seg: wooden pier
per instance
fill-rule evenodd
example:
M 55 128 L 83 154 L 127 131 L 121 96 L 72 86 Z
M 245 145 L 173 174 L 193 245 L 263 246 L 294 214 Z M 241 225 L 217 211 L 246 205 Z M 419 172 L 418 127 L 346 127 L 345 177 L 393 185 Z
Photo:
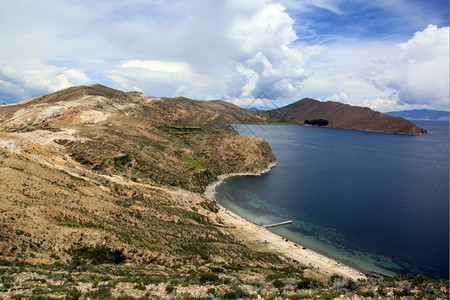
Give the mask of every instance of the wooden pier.
M 263 225 L 262 227 L 267 228 L 279 226 L 293 223 L 293 221 L 283 221 L 285 222 L 281 222 L 267 225 Z

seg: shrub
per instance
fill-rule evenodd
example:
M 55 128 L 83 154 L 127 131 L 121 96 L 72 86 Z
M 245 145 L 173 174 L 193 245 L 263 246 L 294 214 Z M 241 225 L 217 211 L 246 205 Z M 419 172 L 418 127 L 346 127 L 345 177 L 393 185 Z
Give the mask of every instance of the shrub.
M 314 279 L 308 278 L 302 278 L 302 281 L 298 282 L 297 285 L 297 289 L 310 289 L 322 287 L 320 281 Z
M 167 285 L 165 289 L 166 293 L 170 294 L 171 293 L 174 291 L 175 287 L 171 285 Z
M 233 291 L 228 292 L 223 295 L 223 299 L 232 299 L 247 298 L 250 296 L 242 290 L 243 289 L 238 288 Z
M 206 283 L 217 282 L 219 281 L 219 277 L 215 274 L 211 273 L 204 273 L 199 276 L 199 281 L 202 283 Z
M 344 288 L 348 288 L 349 283 L 348 279 L 343 277 L 339 275 L 333 274 L 329 280 L 329 283 L 332 288 L 336 290 L 339 289 Z
M 285 285 L 286 284 L 282 281 L 278 279 L 274 281 L 273 280 L 273 284 L 275 288 L 279 289 L 284 287 Z
M 122 252 L 123 251 L 117 250 L 113 250 L 108 248 L 104 246 L 97 246 L 93 248 L 84 247 L 72 251 L 72 263 L 76 265 L 80 265 L 82 261 L 88 261 L 93 264 L 99 264 L 110 263 L 117 264 L 121 263 L 125 261 L 125 257 Z

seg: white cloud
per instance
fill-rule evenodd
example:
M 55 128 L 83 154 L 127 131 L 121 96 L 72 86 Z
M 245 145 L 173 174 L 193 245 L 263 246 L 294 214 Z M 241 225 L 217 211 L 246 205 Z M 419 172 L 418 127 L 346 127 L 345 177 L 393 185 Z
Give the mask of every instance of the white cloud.
M 413 38 L 406 42 L 398 45 L 397 52 L 393 58 L 379 62 L 376 67 L 371 69 L 365 74 L 365 78 L 374 84 L 374 86 L 381 90 L 390 90 L 393 97 L 398 99 L 399 104 L 426 105 L 432 105 L 444 108 L 449 106 L 449 27 L 439 28 L 433 25 L 429 25 L 425 30 L 415 33 Z
M 154 72 L 172 73 L 187 74 L 191 74 L 192 72 L 189 64 L 183 62 L 167 61 L 145 60 L 147 61 L 137 60 L 132 60 L 121 65 L 126 68 L 139 68 L 148 70 Z
M 331 100 L 335 100 L 355 105 L 366 106 L 383 111 L 389 110 L 390 108 L 401 109 L 427 108 L 448 110 L 449 100 L 449 34 L 448 27 L 440 28 L 433 26 L 428 26 L 425 30 L 418 32 L 404 43 L 381 41 L 375 41 L 342 40 L 335 44 L 329 45 L 321 49 L 317 55 L 309 58 L 306 66 L 309 76 L 304 83 L 303 96 Z M 346 98 L 339 97 L 340 93 L 344 93 Z
M 296 47 L 290 44 L 297 38 L 293 26 L 294 21 L 284 10 L 282 5 L 263 0 L 244 1 L 209 2 L 195 10 L 187 8 L 184 16 L 176 21 L 180 26 L 160 29 L 147 22 L 145 30 L 139 23 L 127 22 L 125 27 L 133 30 L 113 30 L 119 34 L 108 38 L 113 43 L 126 41 L 131 48 L 140 48 L 140 52 L 147 51 L 154 54 L 157 59 L 138 60 L 132 59 L 111 67 L 105 75 L 127 89 L 136 86 L 148 93 L 155 95 L 163 93 L 167 96 L 177 95 L 182 92 L 195 98 L 237 98 L 256 97 L 263 91 L 272 97 L 278 99 L 298 97 L 301 85 L 307 76 L 304 66 L 307 58 L 318 52 L 319 47 Z M 165 56 L 177 59 L 159 59 Z
M 7 89 L 2 89 L 3 96 L 1 97 L 6 98 L 14 96 L 20 99 L 26 98 L 46 93 L 53 92 L 75 85 L 90 84 L 91 80 L 80 70 L 57 67 L 52 65 L 35 64 L 29 63 L 31 64 L 19 65 L 17 64 L 14 66 L 8 64 L 1 67 L 0 70 L 0 81 L 3 83 L 0 85 Z
M 377 111 L 384 112 L 396 111 L 414 109 L 420 108 L 416 106 L 413 106 L 401 104 L 400 104 L 395 100 L 379 98 L 378 98 L 370 100 L 366 100 L 363 102 L 363 106 L 365 106 Z M 420 107 L 421 108 L 426 108 L 424 107 Z
M 284 7 L 280 4 L 268 3 L 269 4 L 254 6 L 246 15 L 238 17 L 231 25 L 231 29 L 229 33 L 230 38 L 240 51 L 238 58 L 241 58 L 234 62 L 236 70 L 240 76 L 235 77 L 228 82 L 227 96 L 232 98 L 247 97 L 257 97 L 259 93 L 264 92 L 274 99 L 298 98 L 303 81 L 308 77 L 304 68 L 306 61 L 300 47 L 293 47 L 292 42 L 298 39 L 293 28 L 294 20 L 284 11 Z
M 342 92 L 338 94 L 335 94 L 332 96 L 326 99 L 327 101 L 342 102 L 344 103 L 348 101 L 348 96 L 344 93 Z
M 381 96 L 388 97 L 360 75 L 363 69 L 373 65 L 373 61 L 379 60 L 379 58 L 390 55 L 395 49 L 395 45 L 383 42 L 374 41 L 362 43 L 354 40 L 341 40 L 339 44 L 335 44 L 321 47 L 315 50 L 312 56 L 308 58 L 306 66 L 309 74 L 308 78 L 304 81 L 302 91 L 302 97 L 310 97 L 335 101 L 344 101 L 347 103 L 357 105 L 363 105 L 364 99 L 374 99 Z M 341 95 L 345 93 L 345 97 Z
M 86 85 L 92 83 L 90 78 L 83 72 L 79 70 L 73 69 L 69 69 L 61 72 L 64 74 L 58 75 L 59 76 L 64 76 L 69 86 L 74 85 Z
M 211 77 L 194 71 L 190 64 L 186 62 L 174 61 L 138 60 L 131 60 L 114 67 L 110 70 L 106 76 L 127 90 L 135 90 L 142 91 L 150 95 L 171 97 L 172 96 L 182 96 L 196 98 L 200 94 L 204 95 L 202 99 L 217 99 L 219 96 L 215 94 L 215 90 L 225 88 L 219 86 L 215 77 Z

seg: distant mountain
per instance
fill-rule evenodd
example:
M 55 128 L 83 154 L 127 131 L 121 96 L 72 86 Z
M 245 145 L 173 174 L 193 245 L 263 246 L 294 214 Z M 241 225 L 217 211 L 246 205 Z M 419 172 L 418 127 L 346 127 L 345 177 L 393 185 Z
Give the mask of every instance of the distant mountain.
M 309 123 L 316 124 L 327 124 L 326 127 L 330 127 L 371 131 L 414 135 L 428 133 L 425 129 L 419 127 L 412 122 L 401 117 L 390 116 L 370 109 L 366 107 L 359 107 L 332 101 L 322 102 L 313 99 L 305 98 L 299 101 L 281 108 L 265 112 L 263 112 L 268 114 L 268 119 L 273 122 L 292 124 L 305 125 Z
M 262 108 L 254 106 L 250 107 L 246 108 L 246 109 L 254 111 L 266 111 L 267 109 Z
M 412 110 L 394 111 L 385 113 L 385 114 L 393 116 L 397 116 L 413 120 L 449 120 L 449 112 L 447 111 L 432 110 L 426 109 L 416 109 Z

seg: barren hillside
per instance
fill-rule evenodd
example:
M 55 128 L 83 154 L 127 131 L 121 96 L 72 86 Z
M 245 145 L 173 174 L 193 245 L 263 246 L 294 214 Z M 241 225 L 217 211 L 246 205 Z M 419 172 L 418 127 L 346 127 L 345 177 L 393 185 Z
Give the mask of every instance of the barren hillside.
M 305 125 L 305 120 L 324 120 L 328 121 L 327 127 L 331 127 L 369 131 L 414 135 L 428 133 L 425 129 L 419 127 L 412 122 L 403 118 L 386 115 L 372 110 L 370 108 L 353 106 L 336 102 L 322 102 L 315 100 L 306 98 L 284 107 L 274 110 L 268 111 L 269 119 L 282 123 Z

